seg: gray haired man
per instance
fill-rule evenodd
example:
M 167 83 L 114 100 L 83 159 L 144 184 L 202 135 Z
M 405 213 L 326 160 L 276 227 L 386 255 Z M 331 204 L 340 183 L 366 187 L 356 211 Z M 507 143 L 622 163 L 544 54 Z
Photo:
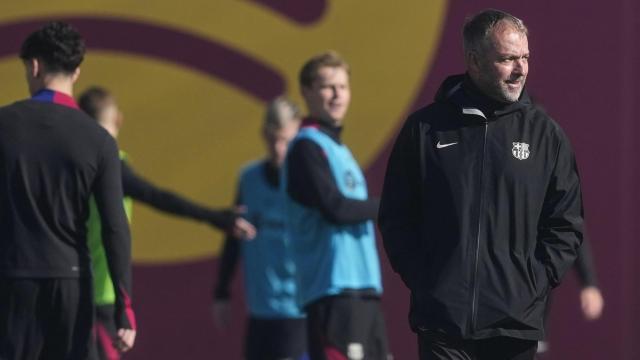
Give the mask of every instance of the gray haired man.
M 466 74 L 453 76 L 445 80 L 438 93 L 435 102 L 411 115 L 398 136 L 388 164 L 379 217 L 380 228 L 391 264 L 411 291 L 411 327 L 418 334 L 420 359 L 484 359 L 534 359 L 537 341 L 544 337 L 543 318 L 547 296 L 573 262 L 582 241 L 583 213 L 580 182 L 573 153 L 565 133 L 544 111 L 532 103 L 524 88 L 529 70 L 528 32 L 520 19 L 498 10 L 486 10 L 467 20 L 463 31 Z

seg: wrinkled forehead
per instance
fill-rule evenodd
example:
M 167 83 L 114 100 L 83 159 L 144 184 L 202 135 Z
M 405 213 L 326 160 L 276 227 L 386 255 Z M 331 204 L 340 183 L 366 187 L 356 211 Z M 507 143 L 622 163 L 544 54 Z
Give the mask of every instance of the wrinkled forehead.
M 516 51 L 520 53 L 524 52 L 528 53 L 528 38 L 526 33 L 513 24 L 507 21 L 501 21 L 494 27 L 488 35 L 485 45 L 485 50 L 492 50 L 500 52 L 508 51 L 511 52 Z

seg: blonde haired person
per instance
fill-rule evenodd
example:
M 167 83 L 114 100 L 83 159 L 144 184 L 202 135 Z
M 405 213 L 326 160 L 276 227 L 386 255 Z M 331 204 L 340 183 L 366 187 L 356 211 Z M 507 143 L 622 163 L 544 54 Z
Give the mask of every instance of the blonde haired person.
M 238 183 L 236 204 L 245 208 L 244 218 L 251 222 L 257 229 L 257 236 L 249 241 L 230 236 L 226 240 L 219 266 L 217 284 L 215 288 L 213 309 L 214 319 L 219 328 L 223 329 L 235 322 L 231 317 L 229 302 L 231 295 L 229 288 L 238 262 L 241 258 L 244 266 L 244 285 L 249 313 L 247 332 L 245 339 L 245 359 L 252 360 L 302 359 L 306 353 L 305 320 L 296 300 L 295 267 L 289 253 L 289 236 L 286 226 L 283 194 L 280 188 L 280 172 L 289 143 L 297 133 L 300 123 L 299 109 L 292 102 L 284 98 L 277 98 L 268 104 L 262 128 L 262 137 L 266 146 L 267 157 L 247 164 L 241 171 Z
M 384 320 L 380 304 L 382 289 L 379 260 L 376 248 L 373 221 L 377 216 L 379 200 L 369 195 L 364 174 L 348 148 L 341 140 L 341 132 L 351 100 L 350 67 L 340 55 L 332 50 L 310 58 L 302 67 L 299 78 L 302 95 L 308 109 L 308 114 L 297 137 L 293 140 L 284 168 L 285 191 L 287 195 L 287 211 L 292 253 L 297 267 L 299 301 L 307 313 L 307 333 L 311 360 L 333 358 L 385 360 L 388 356 L 388 347 Z

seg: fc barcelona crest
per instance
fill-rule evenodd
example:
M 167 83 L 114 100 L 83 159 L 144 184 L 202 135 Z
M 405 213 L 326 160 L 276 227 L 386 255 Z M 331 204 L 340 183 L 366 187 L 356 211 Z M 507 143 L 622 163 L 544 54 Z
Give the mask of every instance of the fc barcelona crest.
M 514 157 L 520 160 L 524 160 L 528 158 L 530 154 L 529 148 L 529 144 L 525 143 L 517 142 L 513 142 L 513 144 L 512 153 Z
M 354 176 L 352 172 L 351 171 L 347 171 L 345 174 L 345 185 L 346 185 L 348 189 L 353 190 L 356 188 L 356 181 Z

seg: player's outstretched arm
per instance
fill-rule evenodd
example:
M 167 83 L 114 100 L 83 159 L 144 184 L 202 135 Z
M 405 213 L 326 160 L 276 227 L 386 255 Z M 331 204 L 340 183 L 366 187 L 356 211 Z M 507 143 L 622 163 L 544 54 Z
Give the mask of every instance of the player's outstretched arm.
M 240 259 L 241 253 L 240 244 L 238 239 L 231 236 L 227 236 L 225 242 L 219 264 L 217 281 L 214 288 L 212 308 L 211 309 L 214 322 L 219 329 L 226 330 L 231 322 L 231 308 L 230 303 L 231 293 L 230 289 L 232 280 L 236 272 L 238 263 Z
M 237 210 L 233 208 L 218 210 L 197 204 L 175 193 L 158 187 L 134 172 L 132 168 L 123 160 L 121 164 L 122 170 L 122 183 L 125 195 L 151 206 L 166 213 L 205 222 L 221 230 L 235 234 L 246 234 L 243 236 L 252 238 L 255 234 L 255 229 L 251 224 L 244 220 L 239 220 L 239 215 Z

